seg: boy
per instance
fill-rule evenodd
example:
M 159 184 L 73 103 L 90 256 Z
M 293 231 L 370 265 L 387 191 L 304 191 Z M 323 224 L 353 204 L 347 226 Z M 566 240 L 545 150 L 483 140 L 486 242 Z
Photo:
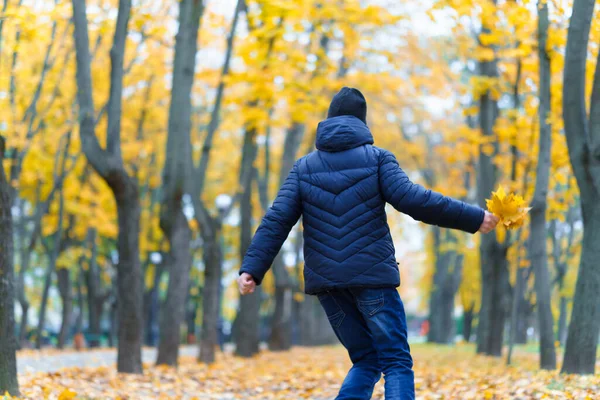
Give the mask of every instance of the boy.
M 375 146 L 371 133 L 366 124 L 367 105 L 364 96 L 356 89 L 344 87 L 333 99 L 326 119 L 317 128 L 316 151 L 297 161 L 272 206 L 264 218 L 243 261 L 238 282 L 241 295 L 252 293 L 262 280 L 292 228 L 302 216 L 304 225 L 305 289 L 307 294 L 317 295 L 338 338 L 348 351 L 353 365 L 342 385 L 337 399 L 370 399 L 375 385 L 384 373 L 386 399 L 414 400 L 414 379 L 403 304 L 396 289 L 400 284 L 398 265 L 385 211 L 386 202 L 415 219 L 426 223 L 473 233 L 488 233 L 496 227 L 498 219 L 483 209 L 443 196 L 412 183 L 399 166 L 393 154 Z

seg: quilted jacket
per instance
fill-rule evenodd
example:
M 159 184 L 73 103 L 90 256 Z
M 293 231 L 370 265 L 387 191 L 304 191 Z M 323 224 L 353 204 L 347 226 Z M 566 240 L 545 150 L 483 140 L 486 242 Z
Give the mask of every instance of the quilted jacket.
M 397 287 L 400 282 L 394 247 L 387 221 L 385 207 L 387 202 L 397 210 L 425 223 L 475 233 L 483 222 L 484 210 L 444 196 L 412 183 L 403 171 L 392 153 L 374 146 L 372 134 L 366 124 L 354 116 L 340 116 L 320 122 L 317 132 L 316 151 L 297 161 L 257 231 L 243 261 L 240 273 L 248 272 L 259 285 L 292 228 L 302 216 L 304 229 L 304 276 L 306 293 L 314 294 L 333 289 L 356 287 Z

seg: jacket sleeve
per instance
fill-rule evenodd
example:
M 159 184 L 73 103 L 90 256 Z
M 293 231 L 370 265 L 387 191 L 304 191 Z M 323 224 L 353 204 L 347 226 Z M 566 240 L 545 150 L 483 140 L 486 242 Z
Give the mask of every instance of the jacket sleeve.
M 248 273 L 252 276 L 257 284 L 260 285 L 264 276 L 272 264 L 275 258 L 289 234 L 292 228 L 300 218 L 302 210 L 300 197 L 298 173 L 296 164 L 288 176 L 280 190 L 273 204 L 264 217 L 259 227 L 254 236 L 251 244 L 244 258 L 239 274 Z
M 399 165 L 394 155 L 387 151 L 381 150 L 379 161 L 379 179 L 380 189 L 385 200 L 397 210 L 410 216 L 414 219 L 431 225 L 460 230 L 471 233 L 477 233 L 484 219 L 484 210 L 480 208 L 442 195 L 436 192 L 428 190 L 417 184 L 412 183 Z

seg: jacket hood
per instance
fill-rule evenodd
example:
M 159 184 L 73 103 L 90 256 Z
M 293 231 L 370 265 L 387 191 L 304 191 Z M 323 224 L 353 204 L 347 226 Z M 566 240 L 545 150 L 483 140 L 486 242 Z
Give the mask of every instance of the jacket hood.
M 316 149 L 327 152 L 339 152 L 344 151 L 369 144 L 374 144 L 374 139 L 367 125 L 358 118 L 353 116 L 344 115 L 330 118 L 319 123 L 317 130 Z

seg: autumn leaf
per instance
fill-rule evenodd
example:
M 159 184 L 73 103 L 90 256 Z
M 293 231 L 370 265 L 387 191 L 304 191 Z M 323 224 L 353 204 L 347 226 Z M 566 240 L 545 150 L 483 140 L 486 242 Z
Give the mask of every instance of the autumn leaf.
M 251 359 L 239 358 L 228 352 L 218 354 L 216 362 L 209 367 L 196 361 L 196 356 L 181 356 L 178 368 L 148 365 L 143 375 L 118 374 L 115 368 L 108 367 L 86 368 L 65 368 L 59 373 L 45 373 L 25 374 L 20 377 L 22 400 L 59 399 L 138 399 L 142 400 L 209 399 L 279 400 L 302 399 L 331 399 L 335 397 L 351 363 L 346 351 L 340 346 L 315 348 L 295 348 L 287 352 L 263 351 Z M 419 400 L 442 399 L 549 399 L 558 400 L 594 398 L 600 389 L 600 376 L 561 375 L 558 371 L 538 371 L 537 355 L 519 348 L 515 348 L 514 365 L 506 366 L 505 360 L 476 355 L 473 344 L 465 343 L 453 347 L 416 344 L 410 348 L 415 362 L 415 382 Z M 373 400 L 384 400 L 383 379 L 376 385 Z M 65 387 L 69 387 L 68 392 L 70 396 L 77 392 L 77 397 L 63 397 Z M 90 351 L 90 355 L 100 355 L 99 351 Z M 41 387 L 47 388 L 46 394 Z
M 77 394 L 77 393 L 69 389 L 66 389 L 60 393 L 58 397 L 58 400 L 71 400 L 76 398 Z
M 489 211 L 500 219 L 500 223 L 507 229 L 516 229 L 522 226 L 525 220 L 526 215 L 532 209 L 526 206 L 525 202 L 522 196 L 511 193 L 507 195 L 506 192 L 501 185 L 496 192 L 492 192 L 492 198 L 485 201 Z

